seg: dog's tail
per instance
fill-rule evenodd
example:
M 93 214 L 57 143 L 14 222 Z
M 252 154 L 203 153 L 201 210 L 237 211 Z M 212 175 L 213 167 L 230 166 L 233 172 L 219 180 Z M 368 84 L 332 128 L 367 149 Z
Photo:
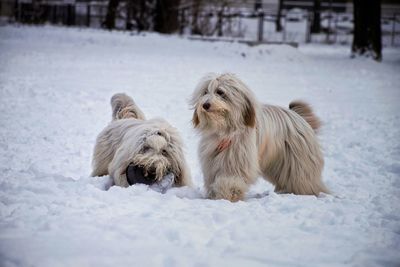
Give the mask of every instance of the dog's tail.
M 112 112 L 112 120 L 124 119 L 128 118 L 132 118 L 136 119 L 145 120 L 145 118 L 144 114 L 135 103 L 132 98 L 124 93 L 118 93 L 113 95 L 110 102 L 111 102 Z
M 289 105 L 289 109 L 295 112 L 301 116 L 312 128 L 317 133 L 321 126 L 321 122 L 320 120 L 315 114 L 312 109 L 310 105 L 302 101 L 292 101 Z

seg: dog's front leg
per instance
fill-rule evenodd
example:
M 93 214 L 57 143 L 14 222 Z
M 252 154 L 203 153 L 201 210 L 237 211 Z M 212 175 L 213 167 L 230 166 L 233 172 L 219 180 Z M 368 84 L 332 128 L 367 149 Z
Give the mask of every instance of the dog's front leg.
M 123 174 L 119 174 L 115 173 L 117 174 L 111 174 L 113 180 L 115 185 L 123 187 L 129 187 L 129 182 L 128 184 L 127 178 L 125 173 Z
M 126 173 L 124 172 L 122 172 L 121 173 L 122 169 L 117 167 L 117 166 L 111 164 L 109 168 L 110 177 L 111 177 L 114 182 L 115 185 L 118 186 L 125 187 L 129 187 L 129 184 L 127 180 Z
M 122 160 L 124 157 L 123 158 L 119 152 L 121 151 L 117 151 L 116 155 L 111 162 L 108 169 L 110 176 L 113 180 L 115 185 L 123 187 L 129 187 L 129 184 L 126 175 L 126 164 L 127 163 Z
M 244 199 L 245 193 L 248 191 L 249 185 L 245 183 L 245 181 L 243 178 L 235 176 L 219 176 L 214 179 L 213 183 L 210 184 L 207 189 L 208 198 L 213 199 L 224 199 L 228 200 L 232 202 L 236 202 Z

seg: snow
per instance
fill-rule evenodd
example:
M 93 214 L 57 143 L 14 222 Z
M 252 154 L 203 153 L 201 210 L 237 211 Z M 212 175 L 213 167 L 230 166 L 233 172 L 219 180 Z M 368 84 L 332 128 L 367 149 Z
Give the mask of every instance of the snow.
M 400 266 L 400 260 L 400 115 L 397 108 L 400 98 L 400 50 L 391 48 L 384 49 L 382 64 L 364 58 L 350 59 L 348 46 L 305 45 L 298 48 L 267 45 L 251 47 L 235 43 L 209 43 L 153 34 L 133 35 L 121 32 L 54 27 L 2 26 L 0 33 L 0 266 L 262 266 Z M 207 72 L 234 72 L 253 89 L 260 101 L 286 106 L 292 99 L 304 99 L 312 104 L 324 123 L 320 137 L 325 155 L 324 181 L 334 194 L 317 197 L 274 193 L 271 185 L 261 180 L 252 188 L 245 201 L 233 203 L 223 200 L 213 201 L 204 198 L 202 176 L 196 153 L 198 136 L 192 128 L 188 99 L 200 77 Z M 179 129 L 186 144 L 185 150 L 195 184 L 195 188 L 175 188 L 162 195 L 142 185 L 128 188 L 110 187 L 109 177 L 89 178 L 92 149 L 96 136 L 111 119 L 110 97 L 117 92 L 127 92 L 143 110 L 148 118 L 162 116 Z

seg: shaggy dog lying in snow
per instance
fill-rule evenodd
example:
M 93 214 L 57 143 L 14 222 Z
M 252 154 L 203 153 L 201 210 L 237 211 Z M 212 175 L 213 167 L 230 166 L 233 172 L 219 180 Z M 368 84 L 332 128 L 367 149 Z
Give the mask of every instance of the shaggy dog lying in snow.
M 143 113 L 129 96 L 122 94 L 116 94 L 111 98 L 112 114 L 112 121 L 98 136 L 96 142 L 93 155 L 92 166 L 93 167 L 92 176 L 110 175 L 113 180 L 115 185 L 126 187 L 136 182 L 148 184 L 161 183 L 169 178 L 171 181 L 172 186 L 182 186 L 191 184 L 190 176 L 186 161 L 182 150 L 183 144 L 179 134 L 169 123 L 162 119 L 154 119 L 146 120 Z
M 199 155 L 204 176 L 208 197 L 212 199 L 226 199 L 232 201 L 242 200 L 250 185 L 254 183 L 259 175 L 274 184 L 276 192 L 300 194 L 312 194 L 317 195 L 321 192 L 328 192 L 321 179 L 324 162 L 322 153 L 315 132 L 320 126 L 319 120 L 308 105 L 302 102 L 292 102 L 288 109 L 270 105 L 263 105 L 258 102 L 251 91 L 245 84 L 232 74 L 224 74 L 219 76 L 212 74 L 203 78 L 195 90 L 191 102 L 194 109 L 193 120 L 194 127 L 198 129 L 201 134 L 201 140 L 199 146 Z

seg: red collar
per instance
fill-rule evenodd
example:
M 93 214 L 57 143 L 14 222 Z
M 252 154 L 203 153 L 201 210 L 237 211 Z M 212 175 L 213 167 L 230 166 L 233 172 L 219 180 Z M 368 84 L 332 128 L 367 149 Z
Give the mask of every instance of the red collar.
M 223 151 L 229 147 L 231 145 L 232 141 L 230 138 L 223 138 L 218 144 L 217 148 L 217 152 L 219 153 Z

